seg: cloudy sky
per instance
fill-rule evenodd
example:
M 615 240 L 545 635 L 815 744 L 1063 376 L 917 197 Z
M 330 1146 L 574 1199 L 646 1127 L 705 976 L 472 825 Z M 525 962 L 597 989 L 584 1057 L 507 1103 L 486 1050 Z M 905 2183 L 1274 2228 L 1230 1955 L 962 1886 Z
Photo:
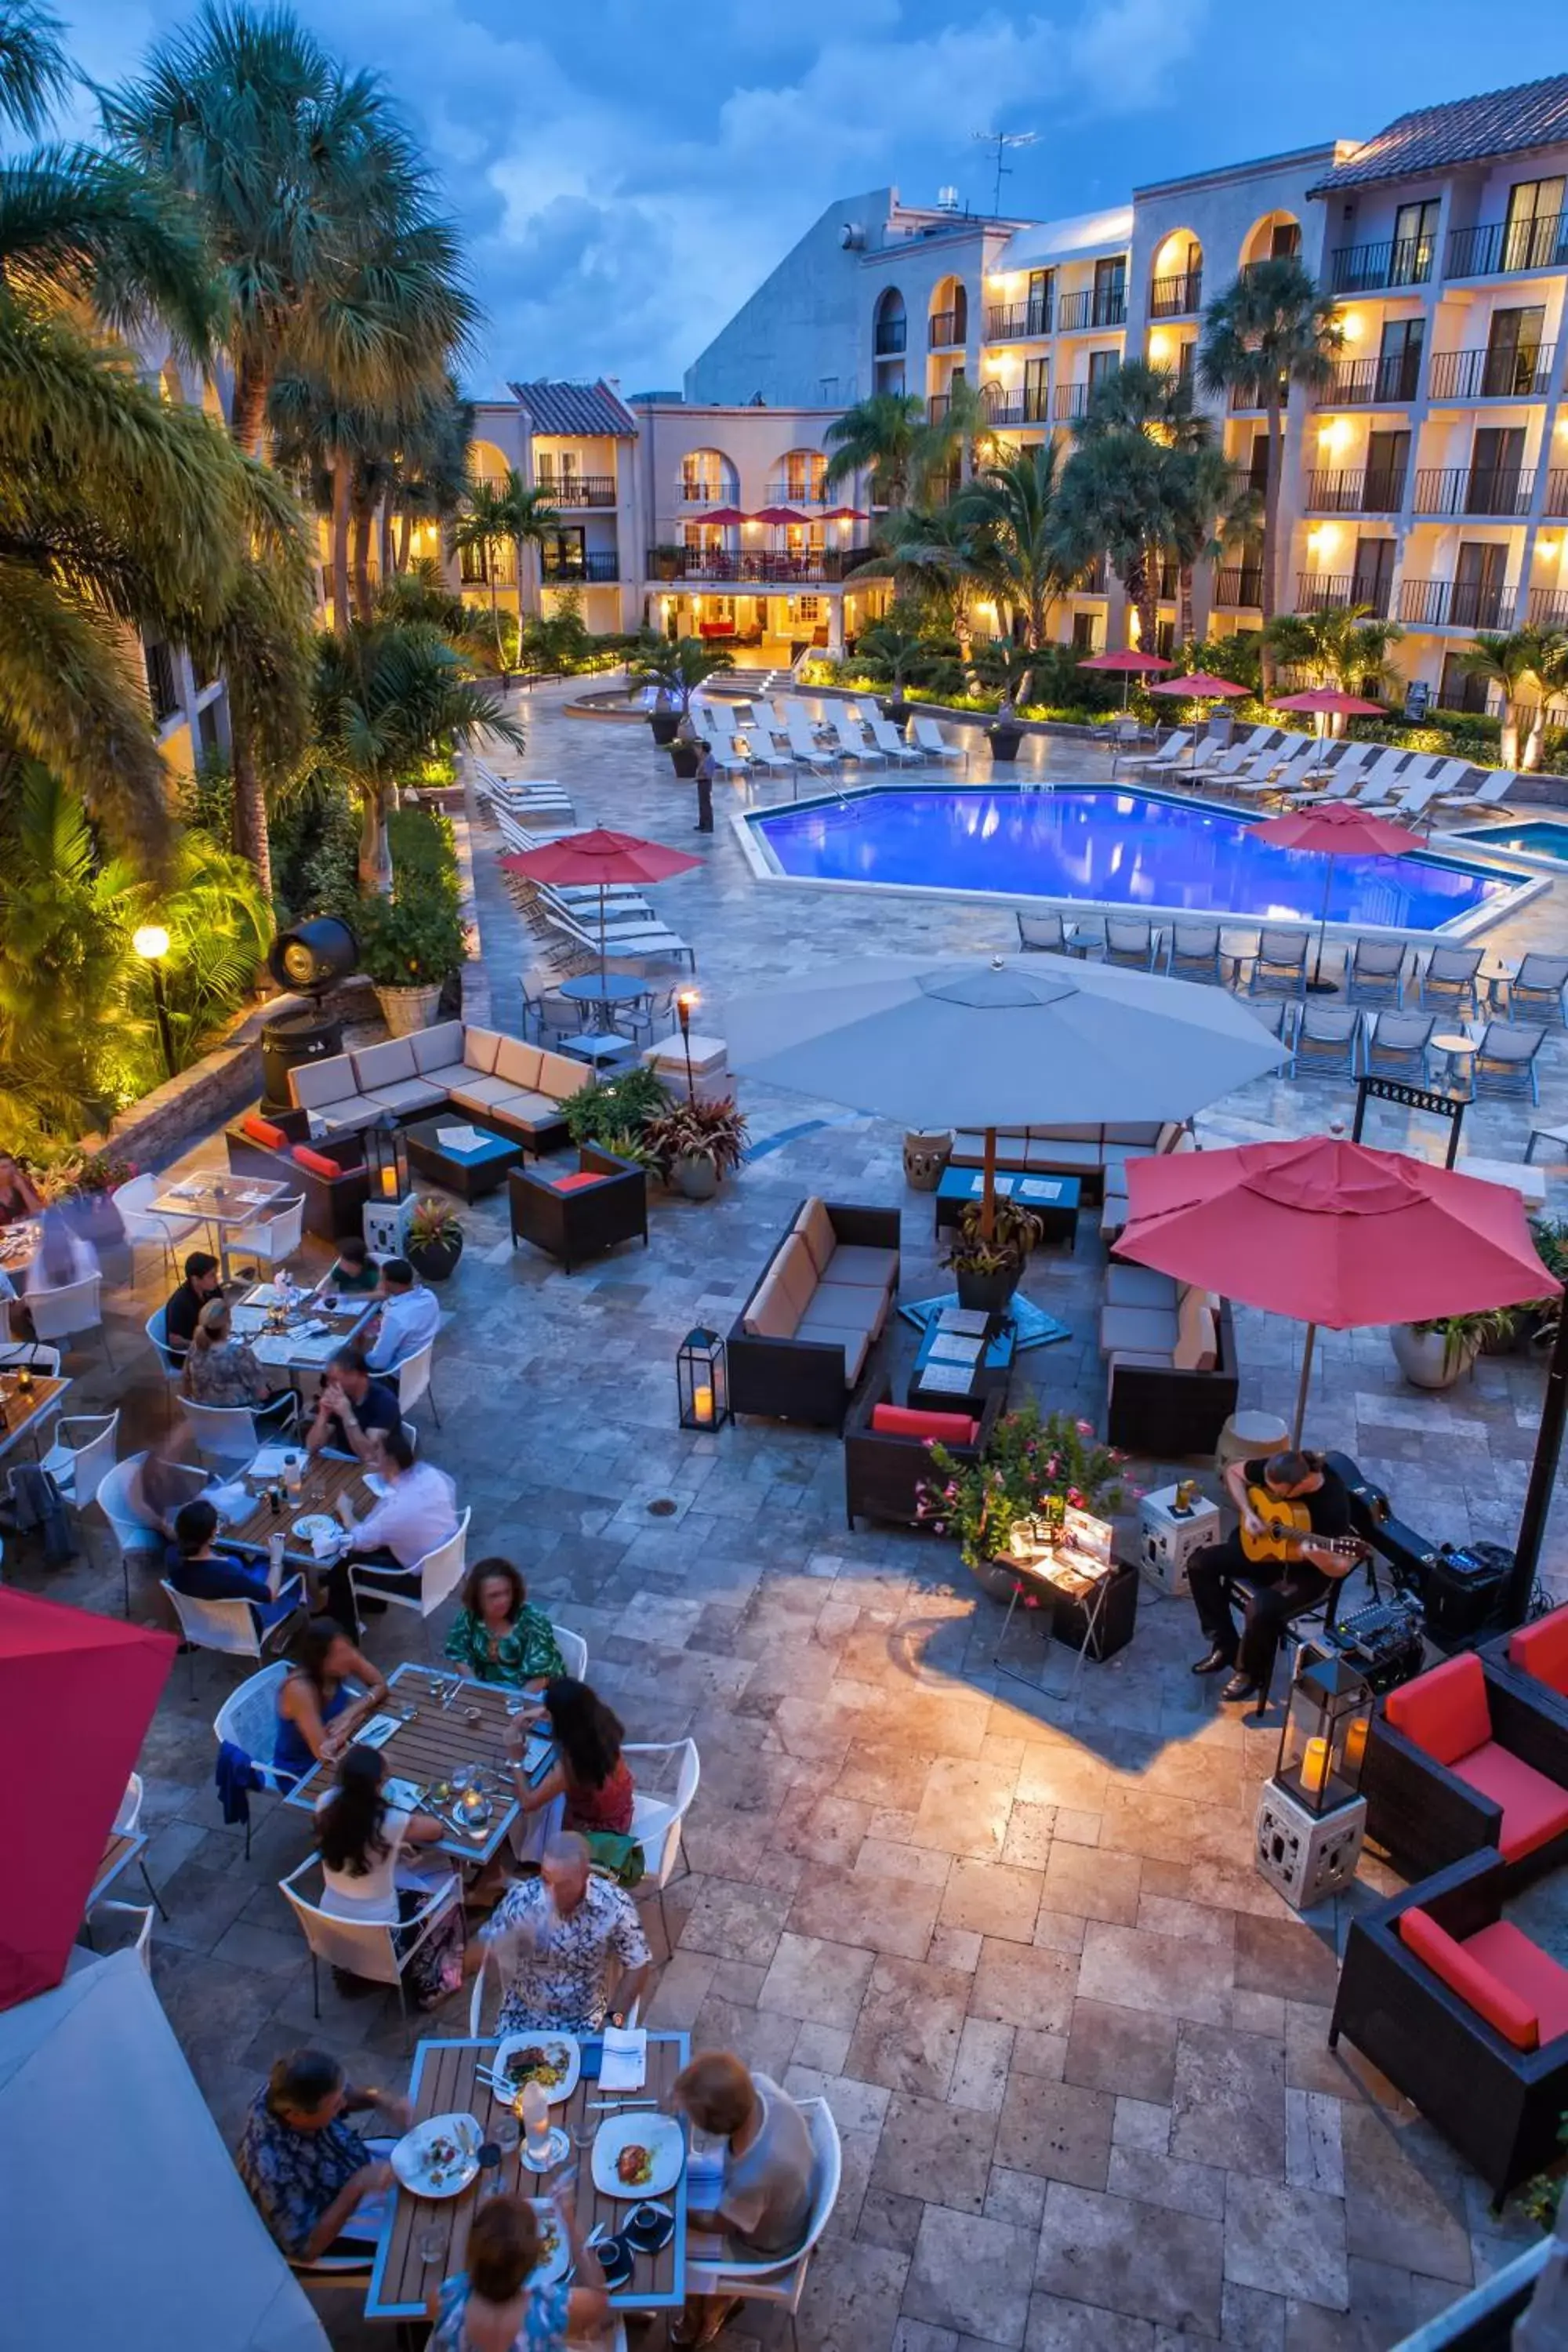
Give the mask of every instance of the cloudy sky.
M 1295 11 L 1244 0 L 1057 0 L 1050 13 L 954 5 L 954 0 L 858 0 L 850 6 L 783 6 L 758 0 L 574 0 L 544 10 L 508 0 L 307 0 L 300 13 L 348 58 L 380 69 L 431 147 L 468 236 L 489 324 L 469 388 L 483 395 L 518 375 L 614 373 L 626 391 L 679 386 L 684 367 L 826 204 L 889 181 L 916 202 L 952 184 L 976 210 L 991 210 L 994 173 L 972 134 L 1002 128 L 1038 132 L 1004 185 L 1003 208 L 1047 218 L 1121 199 L 1133 183 L 1374 129 L 1408 108 L 1563 69 L 1568 61 L 1538 0 L 1490 0 L 1482 45 L 1473 11 L 1449 0 L 1325 0 Z M 123 77 L 184 8 L 133 0 L 58 0 L 85 71 L 100 83 Z

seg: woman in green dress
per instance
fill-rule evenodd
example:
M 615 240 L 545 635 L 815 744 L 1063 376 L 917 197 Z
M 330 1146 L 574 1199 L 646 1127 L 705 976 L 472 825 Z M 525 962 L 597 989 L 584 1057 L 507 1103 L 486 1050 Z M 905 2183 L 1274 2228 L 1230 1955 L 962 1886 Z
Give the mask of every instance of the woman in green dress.
M 528 1602 L 525 1582 L 518 1568 L 503 1558 L 491 1557 L 479 1560 L 467 1576 L 460 1606 L 446 1640 L 445 1654 L 472 1678 L 536 1691 L 567 1671 L 548 1617 Z

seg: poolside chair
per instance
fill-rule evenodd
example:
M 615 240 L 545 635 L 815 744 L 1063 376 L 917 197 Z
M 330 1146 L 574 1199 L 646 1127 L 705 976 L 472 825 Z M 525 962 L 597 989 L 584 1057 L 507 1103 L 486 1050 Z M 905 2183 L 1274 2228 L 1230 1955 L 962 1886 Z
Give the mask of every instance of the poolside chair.
M 1436 1025 L 1436 1017 L 1420 1013 L 1384 1010 L 1375 1013 L 1368 1025 L 1365 1041 L 1365 1066 L 1368 1075 L 1396 1079 L 1425 1087 L 1431 1082 L 1427 1049 Z
M 1216 738 L 1206 737 L 1192 746 L 1187 753 L 1173 757 L 1168 751 L 1156 761 L 1147 763 L 1147 774 L 1170 779 L 1180 778 L 1190 781 L 1205 776 L 1222 756 L 1227 747 L 1221 745 Z
M 733 735 L 715 735 L 710 738 L 706 750 L 708 758 L 715 769 L 725 775 L 749 777 L 752 761 L 749 755 Z
M 1122 969 L 1152 971 L 1163 935 L 1155 930 L 1147 919 L 1107 916 L 1104 963 Z
M 1357 807 L 1379 805 L 1391 795 L 1396 780 L 1406 766 L 1410 754 L 1393 747 L 1373 747 L 1373 756 L 1363 768 L 1359 777 L 1352 780 L 1352 789 L 1346 795 Z M 1324 790 L 1297 794 L 1302 802 L 1315 802 L 1324 797 Z
M 819 745 L 816 740 L 809 718 L 801 706 L 790 705 L 788 709 L 787 733 L 790 749 L 796 761 L 816 772 L 828 774 L 837 765 L 838 751 Z
M 1539 1102 L 1539 1086 L 1535 1065 L 1547 1035 L 1543 1027 L 1494 1020 L 1487 1022 L 1477 1043 L 1472 1072 L 1473 1094 L 1518 1098 L 1527 1092 L 1531 1102 Z
M 1404 972 L 1407 951 L 1405 941 L 1369 940 L 1358 938 L 1353 943 L 1345 975 L 1346 994 L 1352 1003 L 1368 1003 L 1401 1007 L 1403 1001 Z
M 1424 968 L 1418 968 L 1418 1001 L 1423 1009 L 1433 1006 L 1459 1016 L 1480 1012 L 1479 974 L 1484 950 L 1435 945 Z
M 1233 743 L 1204 772 L 1214 784 L 1224 789 L 1245 788 L 1252 782 L 1254 770 L 1272 763 L 1272 752 L 1260 753 L 1250 742 Z
M 1281 997 L 1249 1007 L 1252 1016 L 1266 1031 L 1279 1038 L 1288 1054 L 1282 1075 L 1289 1076 L 1294 1074 L 1294 1046 L 1297 1021 L 1301 1006 L 1294 998 Z
M 926 758 L 967 764 L 968 752 L 963 744 L 949 741 L 942 734 L 939 723 L 932 718 L 912 714 L 907 725 L 913 742 Z
M 1429 826 L 1441 792 L 1440 780 L 1436 776 L 1427 774 L 1402 786 L 1397 784 L 1384 812 L 1396 822 L 1409 823 L 1425 815 Z
M 1065 920 L 1059 912 L 1053 911 L 1038 914 L 1026 914 L 1016 911 L 1021 950 L 1066 953 Z
M 1521 1012 L 1568 1026 L 1564 1010 L 1564 991 L 1568 986 L 1568 958 L 1532 951 L 1525 953 L 1508 988 L 1510 1020 Z
M 1245 982 L 1247 995 L 1283 995 L 1300 997 L 1305 994 L 1310 939 L 1308 933 L 1266 927 L 1260 931 L 1258 948 Z
M 1293 1075 L 1356 1076 L 1358 1071 L 1360 1034 L 1363 1017 L 1354 1006 L 1306 1002 L 1301 1004 L 1294 1034 Z
M 1165 767 L 1179 760 L 1187 751 L 1193 741 L 1193 730 L 1187 729 L 1173 731 L 1154 753 L 1126 758 L 1122 762 L 1125 766 L 1144 770 Z
M 1194 923 L 1177 921 L 1173 926 L 1165 969 L 1169 976 L 1206 984 L 1222 984 L 1224 977 L 1219 923 Z
M 1256 772 L 1237 779 L 1237 788 L 1252 797 L 1315 802 L 1321 794 L 1306 789 L 1305 781 L 1315 762 L 1315 748 L 1309 739 L 1295 739 L 1296 748 L 1289 751 L 1282 763 L 1273 764 L 1273 755 L 1265 755 L 1270 765 L 1260 764 Z
M 1128 714 L 1116 718 L 1105 731 L 1112 740 L 1111 762 L 1111 775 L 1114 780 L 1119 762 L 1138 755 L 1142 746 L 1156 744 L 1157 734 L 1133 715 Z
M 617 927 L 613 945 L 617 957 L 635 960 L 663 956 L 685 958 L 695 970 L 695 952 L 681 937 L 655 923 L 649 926 L 626 924 Z M 574 916 L 542 898 L 540 902 L 545 922 L 577 946 L 597 956 L 597 929 L 586 928 Z
M 1517 772 L 1500 770 L 1489 772 L 1482 784 L 1473 789 L 1458 791 L 1445 796 L 1445 804 L 1482 813 L 1493 813 L 1507 818 L 1518 814 L 1507 806 L 1508 793 L 1521 780 Z
M 875 744 L 887 759 L 904 764 L 923 764 L 924 755 L 919 749 L 908 743 L 888 719 L 877 712 L 867 712 L 865 722 Z
M 885 765 L 885 755 L 865 734 L 858 722 L 849 712 L 840 706 L 835 706 L 829 710 L 828 726 L 842 757 L 849 757 L 865 765 Z
M 793 770 L 795 762 L 786 742 L 781 749 L 771 718 L 750 721 L 742 730 L 743 740 L 741 744 L 753 767 L 770 771 Z

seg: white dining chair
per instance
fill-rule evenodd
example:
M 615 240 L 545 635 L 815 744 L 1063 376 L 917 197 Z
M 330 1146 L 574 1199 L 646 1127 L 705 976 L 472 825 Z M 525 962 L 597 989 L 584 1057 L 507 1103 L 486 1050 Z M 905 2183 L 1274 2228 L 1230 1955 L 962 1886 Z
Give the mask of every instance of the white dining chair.
M 277 1598 L 292 1600 L 293 1611 L 281 1615 L 264 1630 L 258 1624 L 255 1603 L 243 1599 L 204 1600 L 179 1593 L 165 1578 L 159 1580 L 177 1620 L 184 1639 L 190 1646 L 189 1668 L 192 1695 L 195 1690 L 195 1653 L 204 1649 L 230 1656 L 242 1656 L 260 1660 L 271 1644 L 289 1633 L 293 1613 L 306 1605 L 302 1578 L 297 1574 L 282 1583 Z
M 147 1973 L 152 1974 L 151 1937 L 155 1914 L 153 1907 L 128 1904 L 108 1896 L 92 1905 L 86 1915 L 84 1929 L 89 1948 L 95 1952 L 108 1948 L 134 1951 Z M 117 1928 L 122 1921 L 127 1924 L 121 1930 L 123 1939 L 111 1948 L 100 1945 L 100 1938 L 107 1923 Z
M 165 1424 L 172 1423 L 172 1397 L 184 1373 L 184 1357 L 171 1349 L 168 1342 L 165 1307 L 160 1307 L 144 1323 L 145 1333 L 156 1354 L 164 1382 Z
M 305 1195 L 280 1203 L 258 1221 L 232 1231 L 226 1237 L 226 1254 L 231 1259 L 238 1253 L 249 1254 L 261 1265 L 276 1267 L 289 1259 L 301 1247 Z
M 728 2259 L 719 2263 L 688 2263 L 688 2291 L 765 2304 L 787 2313 L 794 2352 L 800 2352 L 796 2320 L 813 2253 L 832 2216 L 839 2192 L 842 2172 L 842 2150 L 836 2123 L 826 2099 L 817 2097 L 798 2100 L 812 2141 L 815 2163 L 811 2211 L 801 2247 L 784 2260 L 750 2262 Z
M 560 1624 L 552 1624 L 552 1630 L 569 1677 L 579 1682 L 585 1681 L 588 1660 L 588 1646 L 584 1638 L 573 1629 Z
M 64 1417 L 57 1423 L 53 1443 L 40 1465 L 53 1478 L 64 1496 L 80 1512 L 92 1503 L 115 1458 L 120 1413 L 119 1408 L 106 1415 Z
M 318 1855 L 311 1853 L 278 1887 L 295 1913 L 311 1956 L 314 2016 L 320 2018 L 319 1965 L 321 1961 L 371 1982 L 396 1988 L 406 2042 L 409 2021 L 404 1979 L 414 1957 L 460 1899 L 461 1881 L 456 1871 L 436 1886 L 429 1898 L 411 1918 L 395 1925 L 348 1920 L 326 1912 L 306 1899 L 296 1883 L 321 1867 Z
M 101 1274 L 96 1271 L 70 1284 L 28 1290 L 25 1297 L 37 1338 L 47 1343 L 97 1328 L 109 1367 L 114 1368 L 101 1310 Z
M 133 1836 L 138 1832 L 144 1800 L 144 1785 L 139 1773 L 132 1771 L 129 1777 L 125 1791 L 113 1824 L 113 1834 Z M 148 1894 L 158 1915 L 166 1919 L 167 1912 L 150 1877 L 143 1856 L 138 1856 L 138 1866 Z
M 390 1369 L 397 1377 L 399 1412 L 405 1420 L 422 1398 L 428 1398 L 433 1418 L 437 1428 L 442 1426 L 430 1385 L 435 1339 L 434 1336 L 423 1347 L 403 1359 Z
M 418 1577 L 418 1587 L 400 1592 L 379 1583 L 363 1587 L 366 1596 L 392 1606 L 416 1611 L 424 1622 L 427 1654 L 429 1649 L 429 1620 L 437 1609 L 458 1589 L 465 1573 L 467 1536 L 471 1514 L 466 1507 L 454 1536 L 414 1563 L 407 1572 L 410 1579 Z M 361 1589 L 351 1564 L 350 1582 L 357 1608 Z
M 163 1180 L 150 1173 L 138 1174 L 114 1189 L 110 1196 L 121 1218 L 126 1240 L 132 1253 L 132 1276 L 134 1272 L 134 1251 L 138 1243 L 158 1247 L 162 1251 L 166 1276 L 173 1282 L 177 1270 L 176 1251 L 181 1244 L 205 1232 L 205 1221 L 199 1216 L 170 1215 L 153 1212 L 151 1205 L 161 1188 Z
M 262 1441 L 251 1408 L 203 1406 L 181 1395 L 177 1401 L 199 1454 L 230 1470 L 243 1467 L 254 1457 Z M 291 1421 L 280 1429 L 268 1424 L 268 1441 L 280 1440 L 293 1425 Z
M 679 1759 L 673 1797 L 656 1797 L 637 1788 L 634 1795 L 632 1831 L 643 1851 L 646 1884 L 653 1885 L 667 1949 L 669 1944 L 663 1898 L 682 1854 L 682 1824 L 699 1789 L 700 1773 L 700 1756 L 694 1741 L 688 1738 L 678 1742 L 626 1744 L 622 1750 L 636 1781 L 641 1779 L 635 1759 Z
M 162 1535 L 132 1509 L 129 1497 L 136 1474 L 149 1457 L 144 1450 L 115 1463 L 100 1482 L 94 1498 L 119 1550 L 122 1572 L 125 1615 L 130 1617 L 130 1559 L 132 1553 L 142 1555 L 150 1564 L 162 1565 L 165 1547 Z

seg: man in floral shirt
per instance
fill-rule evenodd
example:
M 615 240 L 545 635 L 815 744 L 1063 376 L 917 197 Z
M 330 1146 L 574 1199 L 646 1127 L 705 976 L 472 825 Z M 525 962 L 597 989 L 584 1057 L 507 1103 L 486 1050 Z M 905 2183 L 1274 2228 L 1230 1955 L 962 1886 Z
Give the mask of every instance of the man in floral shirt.
M 374 2237 L 375 2231 L 358 2211 L 362 2202 L 391 2186 L 392 2171 L 345 2118 L 350 2110 L 374 2108 L 398 2136 L 408 2128 L 410 2114 L 405 2102 L 390 2094 L 347 2084 L 340 2062 L 325 2053 L 302 2049 L 278 2062 L 253 2103 L 236 2155 L 237 2167 L 268 2231 L 286 2255 L 298 2262 L 317 2260 L 340 2236 Z
M 613 2023 L 630 2012 L 645 1989 L 652 1958 L 633 1902 L 618 1886 L 589 1870 L 589 1849 L 582 1837 L 566 1832 L 549 1841 L 539 1878 L 515 1883 L 502 1898 L 479 1940 L 468 1948 L 470 1969 L 491 1954 L 504 1991 L 497 2030 L 501 2033 L 552 2030 L 580 2034 L 598 2032 L 605 2023 L 612 1990 L 612 1963 L 618 1963 Z

